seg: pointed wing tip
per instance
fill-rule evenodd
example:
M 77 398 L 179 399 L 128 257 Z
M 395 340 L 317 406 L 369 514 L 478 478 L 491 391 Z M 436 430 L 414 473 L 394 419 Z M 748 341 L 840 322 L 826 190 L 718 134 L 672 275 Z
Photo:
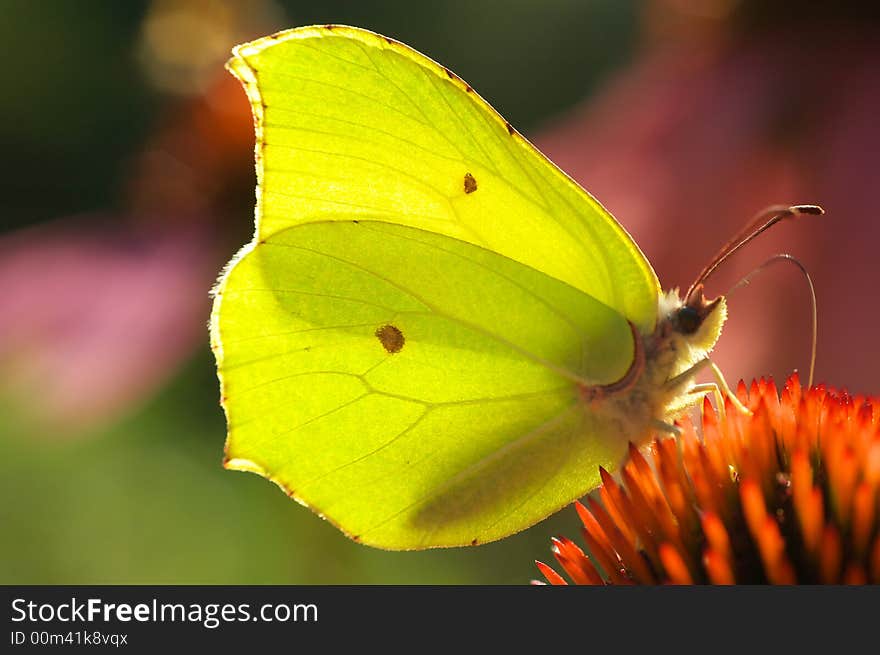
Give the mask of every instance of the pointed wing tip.
M 227 69 L 231 70 L 248 57 L 252 56 L 267 48 L 295 39 L 318 38 L 333 35 L 374 38 L 378 37 L 388 41 L 394 41 L 367 29 L 341 24 L 312 24 L 283 30 L 234 46 L 231 51 L 232 56 L 226 63 Z
M 267 471 L 261 466 L 249 459 L 233 457 L 225 457 L 223 461 L 223 468 L 229 470 L 255 473 L 270 480 L 271 477 Z

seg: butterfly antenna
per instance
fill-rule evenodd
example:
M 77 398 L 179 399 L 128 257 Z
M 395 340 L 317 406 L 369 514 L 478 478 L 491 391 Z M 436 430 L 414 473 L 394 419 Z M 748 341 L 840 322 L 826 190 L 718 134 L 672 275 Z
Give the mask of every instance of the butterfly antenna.
M 761 211 L 721 248 L 700 273 L 689 289 L 685 297 L 685 305 L 691 305 L 696 302 L 695 298 L 707 278 L 730 256 L 765 231 L 782 220 L 806 214 L 813 215 L 824 215 L 824 210 L 816 205 L 796 205 L 792 206 L 774 205 Z
M 808 388 L 812 386 L 813 382 L 817 349 L 817 335 L 818 325 L 817 300 L 814 286 L 810 275 L 805 266 L 794 257 L 788 254 L 777 254 L 764 262 L 741 279 L 724 295 L 728 298 L 737 290 L 750 284 L 751 280 L 771 265 L 781 262 L 786 262 L 795 265 L 802 273 L 809 287 L 812 309 L 812 337 L 809 373 Z

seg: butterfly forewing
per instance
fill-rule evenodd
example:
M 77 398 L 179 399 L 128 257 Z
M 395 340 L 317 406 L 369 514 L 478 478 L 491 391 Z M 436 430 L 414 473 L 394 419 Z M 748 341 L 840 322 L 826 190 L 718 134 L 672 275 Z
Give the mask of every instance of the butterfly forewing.
M 367 31 L 344 27 L 297 29 L 238 47 L 229 67 L 245 83 L 258 119 L 258 167 L 261 179 L 258 230 L 262 238 L 297 223 L 356 216 L 418 227 L 484 246 L 575 286 L 623 314 L 644 332 L 652 330 L 656 320 L 659 285 L 651 267 L 625 230 L 590 196 L 519 135 L 464 82 L 436 63 L 403 45 Z

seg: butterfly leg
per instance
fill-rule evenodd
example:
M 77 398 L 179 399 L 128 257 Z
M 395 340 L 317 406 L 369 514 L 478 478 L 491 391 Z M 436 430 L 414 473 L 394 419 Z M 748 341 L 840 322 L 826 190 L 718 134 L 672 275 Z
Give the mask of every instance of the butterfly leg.
M 716 395 L 716 400 L 718 400 L 719 412 L 723 415 L 724 408 L 723 397 L 729 398 L 731 402 L 737 410 L 746 415 L 751 415 L 752 413 L 739 399 L 732 391 L 728 385 L 719 367 L 707 357 L 699 361 L 686 370 L 667 381 L 666 385 L 673 388 L 687 382 L 691 379 L 701 370 L 707 366 L 711 369 L 715 379 L 715 383 L 706 383 L 716 387 L 719 391 L 719 395 Z M 692 389 L 703 387 L 699 392 L 712 391 L 711 387 L 707 387 L 703 385 L 698 385 Z
M 713 362 L 707 358 L 707 360 L 715 378 L 716 382 L 725 396 L 730 400 L 736 409 L 747 416 L 751 416 L 752 412 L 746 407 L 732 391 L 728 385 L 719 367 Z
M 664 432 L 676 436 L 681 436 L 681 431 L 679 427 L 661 420 L 655 420 L 652 422 L 654 429 L 660 432 Z
M 720 418 L 722 422 L 726 422 L 726 413 L 723 393 L 717 382 L 711 382 L 709 383 L 705 383 L 697 384 L 688 391 L 689 394 L 704 394 L 713 393 Z
M 665 386 L 669 389 L 675 391 L 682 387 L 686 386 L 700 371 L 711 363 L 708 358 L 704 358 L 693 365 L 689 368 L 666 381 Z M 682 388 L 682 392 L 687 391 Z

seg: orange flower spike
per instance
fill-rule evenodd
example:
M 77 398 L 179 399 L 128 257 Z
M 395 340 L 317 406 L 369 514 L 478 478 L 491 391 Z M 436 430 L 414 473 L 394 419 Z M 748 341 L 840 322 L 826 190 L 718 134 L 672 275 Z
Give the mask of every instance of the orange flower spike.
M 865 403 L 871 405 L 872 413 L 871 426 L 872 424 L 872 430 L 876 435 L 880 430 L 880 404 L 877 403 L 880 402 L 880 399 L 876 398 L 872 398 Z
M 744 450 L 742 442 L 741 418 L 738 414 L 739 410 L 733 407 L 727 400 L 724 407 L 728 419 L 724 424 L 724 434 L 722 438 L 717 438 L 711 442 L 705 441 L 705 447 L 709 454 L 716 475 L 721 479 L 729 479 L 731 463 L 738 471 L 742 468 L 742 463 Z
M 760 487 L 754 480 L 749 479 L 741 481 L 740 488 L 740 494 L 746 520 L 750 533 L 758 548 L 767 578 L 774 584 L 790 584 L 794 582 L 792 568 L 784 556 L 784 550 L 785 544 L 774 518 L 767 514 L 766 509 Z
M 657 484 L 656 479 L 651 468 L 638 448 L 631 441 L 628 446 L 628 460 L 627 467 L 631 466 L 634 470 L 634 481 L 643 495 L 648 505 L 655 498 L 662 496 L 662 493 Z M 628 489 L 633 490 L 628 485 Z
M 854 494 L 853 505 L 852 536 L 856 554 L 861 558 L 866 555 L 872 530 L 875 523 L 875 515 L 877 494 L 870 484 L 863 481 L 858 486 Z
M 853 498 L 859 472 L 858 462 L 853 449 L 845 445 L 838 453 L 834 468 L 828 471 L 831 478 L 831 487 L 834 491 L 832 499 L 835 511 L 841 523 L 848 525 L 852 511 Z
M 817 402 L 816 407 L 816 412 L 817 420 L 815 426 L 815 440 L 821 445 L 825 442 L 820 438 L 824 430 L 839 428 L 833 420 L 833 412 L 841 412 L 841 408 L 833 402 L 834 398 L 828 398 L 828 391 L 821 385 L 816 389 L 817 397 L 821 398 L 821 402 Z
M 705 512 L 702 517 L 702 526 L 705 537 L 710 549 L 716 552 L 718 556 L 730 563 L 732 554 L 729 536 L 726 528 L 718 516 L 712 512 Z
M 664 497 L 661 497 L 654 500 L 654 511 L 660 525 L 661 533 L 661 537 L 666 541 L 668 541 L 678 548 L 682 553 L 686 552 L 679 524 Z
M 538 568 L 550 584 L 556 586 L 567 586 L 568 584 L 557 572 L 543 562 L 536 560 L 535 563 Z
M 590 519 L 595 520 L 601 527 L 622 562 L 626 562 L 627 569 L 634 580 L 642 584 L 656 584 L 656 579 L 652 572 L 638 552 L 634 541 L 626 537 L 612 518 L 599 503 L 589 499 L 589 510 L 579 502 L 575 503 L 576 509 L 585 527 Z M 585 516 L 589 514 L 589 519 Z
M 802 396 L 798 411 L 799 420 L 798 421 L 799 442 L 807 444 L 811 447 L 818 443 L 818 430 L 820 417 L 821 405 L 824 398 L 824 393 L 819 387 L 813 387 L 805 392 Z
M 657 552 L 658 540 L 662 534 L 661 529 L 653 512 L 653 508 L 648 503 L 635 479 L 638 474 L 635 468 L 627 464 L 621 472 L 621 477 L 628 492 L 631 504 L 632 516 L 631 524 L 637 533 L 653 559 Z
M 813 471 L 805 450 L 799 449 L 793 453 L 791 460 L 791 484 L 793 501 L 806 551 L 815 558 L 817 554 L 821 538 L 824 512 L 824 504 L 821 491 L 813 486 Z
M 797 432 L 796 428 L 797 424 L 795 409 L 798 405 L 795 395 L 790 385 L 786 384 L 782 392 L 779 414 L 778 437 L 782 444 L 784 450 L 791 452 L 802 446 L 796 441 Z
M 838 469 L 839 461 L 844 446 L 843 439 L 838 439 L 834 440 L 820 440 L 818 444 L 819 455 L 824 464 L 824 468 L 830 482 L 833 484 L 837 482 L 836 473 Z M 832 424 L 828 423 L 825 427 L 830 428 Z
M 702 430 L 702 441 L 705 443 L 717 440 L 720 431 L 718 417 L 710 400 L 708 394 L 702 398 L 700 421 L 700 426 Z
M 599 491 L 601 507 L 608 520 L 621 534 L 621 538 L 628 543 L 635 544 L 638 538 L 629 525 L 625 517 L 618 513 L 607 489 L 603 486 Z M 597 517 L 597 518 L 608 535 L 606 523 Z
M 681 454 L 684 469 L 691 473 L 699 469 L 699 453 L 702 446 L 702 438 L 698 436 L 695 428 L 693 424 L 690 420 L 686 419 L 679 423 L 681 433 L 678 438 Z
M 693 445 L 700 442 L 701 440 L 696 431 L 694 424 L 689 417 L 685 416 L 680 419 L 677 424 L 681 432 L 677 440 L 684 444 L 689 444 Z
M 736 581 L 735 577 L 728 560 L 719 553 L 710 547 L 704 555 L 703 562 L 710 583 L 716 585 L 733 585 Z
M 655 440 L 660 481 L 667 501 L 680 527 L 682 534 L 691 534 L 698 528 L 698 517 L 694 509 L 694 500 L 688 492 L 686 474 L 680 465 L 676 441 L 672 438 Z
M 762 559 L 764 561 L 769 581 L 773 584 L 782 585 L 791 585 L 797 582 L 793 566 L 786 556 L 785 551 L 786 544 L 781 534 L 778 523 L 769 514 L 765 519 L 762 527 L 760 539 Z
M 690 467 L 688 472 L 694 491 L 697 506 L 704 508 L 708 511 L 718 512 L 722 509 L 714 502 L 714 495 L 712 491 L 711 486 L 706 478 L 700 470 L 695 470 L 695 467 Z
M 792 407 L 796 407 L 800 404 L 802 393 L 802 388 L 798 372 L 793 372 L 784 385 L 784 390 L 788 393 Z
M 656 520 L 659 530 L 658 537 L 671 541 L 678 547 L 683 549 L 678 523 L 670 508 L 665 496 L 659 485 L 658 479 L 651 467 L 636 447 L 630 442 L 629 451 L 629 459 L 638 472 L 635 481 L 639 488 L 649 509 Z
M 754 411 L 753 415 L 744 419 L 747 424 L 748 433 L 750 437 L 747 444 L 741 437 L 734 442 L 735 449 L 735 463 L 736 471 L 740 478 L 745 478 L 763 483 L 764 476 L 761 464 L 762 457 L 765 423 L 762 418 L 766 411 L 762 401 Z
M 880 432 L 874 434 L 868 447 L 865 459 L 863 477 L 865 481 L 875 489 L 880 488 Z
M 764 493 L 768 498 L 772 493 L 776 482 L 775 473 L 779 470 L 777 450 L 776 433 L 772 424 L 773 403 L 767 401 L 767 397 L 765 394 L 757 411 L 751 418 L 752 422 L 750 429 L 756 436 L 756 447 L 753 451 L 744 441 L 747 450 L 755 453 L 754 457 L 758 478 L 761 482 Z
M 856 456 L 860 462 L 866 462 L 867 459 L 872 437 L 876 432 L 876 426 L 874 422 L 874 415 L 873 406 L 869 400 L 865 398 L 860 398 L 858 405 L 858 409 L 852 423 L 852 428 L 854 435 L 851 441 L 856 451 Z
M 768 390 L 767 392 L 769 404 L 774 412 L 778 412 L 781 407 L 781 391 L 774 377 L 770 376 L 768 384 Z M 788 380 L 782 384 L 783 388 L 787 386 Z
M 603 581 L 590 560 L 575 543 L 563 537 L 552 539 L 553 545 L 552 551 L 558 562 L 577 585 L 602 585 Z
M 585 542 L 594 559 L 603 570 L 608 580 L 614 584 L 628 584 L 629 580 L 621 573 L 622 567 L 618 554 L 611 545 L 603 529 L 591 514 L 587 511 L 579 514 L 583 524 L 582 532 Z
M 842 550 L 840 533 L 833 525 L 827 525 L 823 531 L 820 554 L 819 573 L 820 571 L 820 581 L 824 584 L 834 584 L 839 581 L 842 562 Z
M 666 542 L 661 544 L 659 549 L 661 562 L 669 578 L 670 583 L 680 585 L 689 585 L 694 583 L 689 571 L 680 553 L 671 543 Z
M 745 516 L 749 530 L 753 538 L 757 540 L 759 534 L 765 518 L 767 517 L 763 496 L 761 494 L 759 486 L 752 479 L 743 479 L 740 485 L 740 493 Z
M 748 406 L 749 401 L 748 388 L 743 380 L 740 380 L 736 386 L 735 393 L 737 397 L 744 405 Z
M 767 404 L 772 413 L 778 405 L 779 393 L 775 380 L 772 375 L 766 378 L 761 378 L 761 401 Z
M 862 585 L 867 584 L 867 577 L 863 566 L 855 563 L 850 563 L 844 572 L 842 583 L 848 585 Z
M 757 408 L 757 403 L 760 403 L 760 398 L 763 392 L 764 379 L 763 377 L 754 381 L 754 378 L 749 386 L 749 398 L 750 404 L 749 409 L 753 411 Z
M 559 540 L 555 547 L 564 569 L 583 581 L 585 573 L 576 567 L 587 563 L 609 583 L 676 582 L 746 583 L 769 582 L 777 583 L 812 582 L 880 583 L 880 398 L 856 396 L 822 386 L 803 390 L 796 376 L 790 377 L 779 395 L 772 380 L 755 381 L 746 395 L 744 384 L 737 385 L 737 392 L 755 412 L 749 417 L 732 410 L 721 420 L 707 403 L 700 424 L 702 439 L 689 419 L 680 420 L 681 435 L 676 439 L 656 439 L 642 453 L 633 449 L 618 482 L 601 469 L 603 485 L 586 506 L 578 506 L 591 559 L 572 544 Z M 552 582 L 559 582 L 551 574 L 544 574 Z
M 589 533 L 593 541 L 589 546 L 592 553 L 599 560 L 604 568 L 606 561 L 616 562 L 618 559 L 617 553 L 608 538 L 602 527 L 591 513 L 579 503 L 576 504 L 579 506 L 579 516 L 582 522 L 584 530 Z
M 713 445 L 708 443 L 699 450 L 699 457 L 709 494 L 711 494 L 711 501 L 707 501 L 705 508 L 716 510 L 723 519 L 728 520 L 732 514 L 731 499 L 730 492 L 735 485 L 731 475 L 731 466 L 738 466 L 735 462 L 725 466 L 720 470 L 716 470 L 711 461 L 709 451 Z
M 736 442 L 731 439 L 726 439 L 719 425 L 716 413 L 708 398 L 703 398 L 702 419 L 703 441 L 700 450 L 701 456 L 704 456 L 711 469 L 713 476 L 719 480 L 725 480 L 728 476 L 728 464 L 732 459 L 736 462 L 737 456 Z
M 623 566 L 615 553 L 611 553 L 603 549 L 598 543 L 590 530 L 584 527 L 581 532 L 587 547 L 590 551 L 598 564 L 602 568 L 609 583 L 617 585 L 631 584 L 632 582 L 623 573 Z
M 628 541 L 633 542 L 637 539 L 637 535 L 630 525 L 626 518 L 629 514 L 628 510 L 629 506 L 628 500 L 613 478 L 601 465 L 599 469 L 602 485 L 600 488 L 600 496 L 604 507 Z
M 880 584 L 880 535 L 875 537 L 869 558 L 869 576 L 871 584 Z

